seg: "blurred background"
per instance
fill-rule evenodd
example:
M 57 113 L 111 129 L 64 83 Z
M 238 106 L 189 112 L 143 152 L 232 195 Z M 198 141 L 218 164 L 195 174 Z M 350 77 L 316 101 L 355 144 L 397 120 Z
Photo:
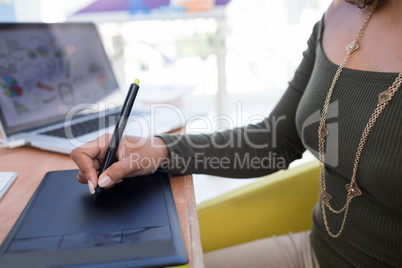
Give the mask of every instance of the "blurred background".
M 0 0 L 0 22 L 22 22 L 41 21 L 46 22 L 91 21 L 98 25 L 108 55 L 113 64 L 115 72 L 123 89 L 136 77 L 140 78 L 142 87 L 147 88 L 147 93 L 143 97 L 142 102 L 168 102 L 205 111 L 208 122 L 195 120 L 186 128 L 189 133 L 209 132 L 260 121 L 268 115 L 287 87 L 301 59 L 314 24 L 320 19 L 331 1 L 325 0 L 149 0 Z M 255 180 L 226 179 L 202 175 L 194 175 L 196 201 L 200 202 Z M 307 153 L 302 160 L 295 161 L 294 166 L 313 157 Z

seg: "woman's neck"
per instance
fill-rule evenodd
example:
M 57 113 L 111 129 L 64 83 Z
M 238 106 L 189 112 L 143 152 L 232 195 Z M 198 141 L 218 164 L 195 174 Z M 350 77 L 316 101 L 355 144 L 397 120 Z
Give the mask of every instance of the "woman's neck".
M 400 0 L 387 0 L 385 4 L 376 11 L 376 16 L 382 16 L 383 20 L 383 23 L 388 23 L 393 24 L 398 23 L 402 23 L 402 18 L 401 13 L 402 15 L 402 1 Z

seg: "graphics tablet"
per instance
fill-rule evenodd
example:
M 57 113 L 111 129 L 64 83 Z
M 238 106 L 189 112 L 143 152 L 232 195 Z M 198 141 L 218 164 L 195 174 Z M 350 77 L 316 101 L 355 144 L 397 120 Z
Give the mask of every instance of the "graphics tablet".
M 111 189 L 104 191 L 101 197 L 93 202 L 87 186 L 76 182 L 77 170 L 50 172 L 46 175 L 3 243 L 0 248 L 0 267 L 114 267 L 170 267 L 187 265 L 188 260 L 170 184 L 168 175 L 159 173 L 149 176 L 126 179 Z

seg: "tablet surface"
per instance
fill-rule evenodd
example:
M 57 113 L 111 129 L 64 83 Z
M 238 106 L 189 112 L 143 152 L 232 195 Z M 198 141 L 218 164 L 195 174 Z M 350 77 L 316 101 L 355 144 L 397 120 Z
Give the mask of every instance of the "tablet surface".
M 126 179 L 111 189 L 105 191 L 99 199 L 93 201 L 86 185 L 76 182 L 77 170 L 51 172 L 46 175 L 2 245 L 0 249 L 0 267 L 163 267 L 184 265 L 188 262 L 179 222 L 168 176 L 160 173 L 148 176 Z

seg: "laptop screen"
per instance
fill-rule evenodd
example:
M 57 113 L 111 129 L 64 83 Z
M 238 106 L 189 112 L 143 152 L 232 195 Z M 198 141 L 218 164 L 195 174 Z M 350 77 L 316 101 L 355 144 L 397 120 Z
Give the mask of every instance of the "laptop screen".
M 79 104 L 88 103 L 96 103 L 115 91 L 119 87 L 94 24 L 88 23 L 56 23 L 52 24 L 38 23 L 11 23 L 9 24 L 0 24 L 0 118 L 7 135 L 22 131 L 40 127 L 63 120 L 70 109 Z

